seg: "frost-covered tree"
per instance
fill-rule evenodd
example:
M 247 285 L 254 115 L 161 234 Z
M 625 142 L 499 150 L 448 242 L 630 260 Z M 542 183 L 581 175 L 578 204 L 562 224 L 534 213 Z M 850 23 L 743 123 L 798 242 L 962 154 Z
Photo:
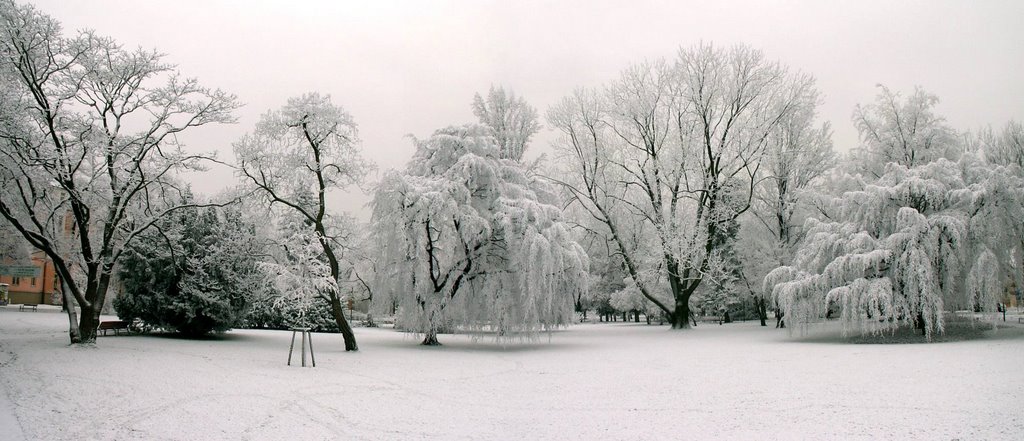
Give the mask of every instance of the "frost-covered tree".
M 833 150 L 830 125 L 826 122 L 818 125 L 816 119 L 817 95 L 808 94 L 806 103 L 784 118 L 770 134 L 760 182 L 757 186 L 750 216 L 743 220 L 739 240 L 744 245 L 738 249 L 743 263 L 739 282 L 754 298 L 762 326 L 766 326 L 767 297 L 771 293 L 755 292 L 748 280 L 760 280 L 773 268 L 791 264 L 793 248 L 803 237 L 802 225 L 813 206 L 813 185 L 836 164 L 836 156 Z
M 830 124 L 826 123 L 816 126 L 816 94 L 805 97 L 808 101 L 784 118 L 769 135 L 769 143 L 763 168 L 763 181 L 757 188 L 755 208 L 752 212 L 767 231 L 783 245 L 789 246 L 800 240 L 801 236 L 798 230 L 801 225 L 801 199 L 812 184 L 836 164 L 836 156 L 832 145 Z
M 272 303 L 276 309 L 292 309 L 300 315 L 294 318 L 294 324 L 309 327 L 313 324 L 316 314 L 312 312 L 315 308 L 330 304 L 332 296 L 341 298 L 337 277 L 332 273 L 329 261 L 325 258 L 322 246 L 314 232 L 305 230 L 291 231 L 281 231 L 285 235 L 277 241 L 277 258 L 273 260 L 264 260 L 259 263 L 259 267 L 263 270 L 268 282 L 280 293 L 272 299 Z
M 589 310 L 597 311 L 601 319 L 612 313 L 614 309 L 610 303 L 612 293 L 625 289 L 624 278 L 628 277 L 619 258 L 615 255 L 614 246 L 603 233 L 599 233 L 600 225 L 587 225 L 587 218 L 580 219 L 579 214 L 569 211 L 567 215 L 568 221 L 574 225 L 578 243 L 586 250 L 590 263 L 590 278 L 587 290 L 580 292 L 575 302 L 576 311 L 582 315 L 582 319 L 586 319 Z
M 348 248 L 343 256 L 346 268 L 343 272 L 343 276 L 339 283 L 339 288 L 342 292 L 345 299 L 350 300 L 355 304 L 363 303 L 373 304 L 374 282 L 378 269 L 372 234 L 368 226 L 351 220 L 349 223 L 354 237 L 351 241 L 357 244 Z M 372 308 L 367 308 L 366 327 L 377 327 L 374 321 Z
M 26 241 L 20 233 L 7 223 L 0 222 L 0 261 L 5 263 L 14 262 L 21 263 L 29 261 L 29 252 Z
M 918 88 L 906 99 L 882 86 L 874 104 L 856 107 L 853 118 L 863 146 L 851 157 L 853 176 L 838 169 L 829 179 L 837 193 L 820 197 L 815 206 L 818 213 L 805 224 L 806 236 L 797 251 L 792 264 L 782 266 L 765 276 L 764 290 L 770 290 L 791 324 L 804 325 L 816 320 L 830 308 L 839 308 L 847 331 L 878 332 L 911 323 L 929 336 L 943 330 L 943 310 L 963 305 L 964 278 L 981 249 L 971 224 L 982 222 L 974 216 L 986 205 L 965 196 L 968 188 L 977 192 L 989 178 L 979 178 L 979 171 L 968 171 L 977 160 L 973 154 L 964 154 L 951 128 L 933 110 L 938 98 Z
M 705 281 L 694 294 L 695 303 L 708 315 L 723 315 L 727 317 L 730 306 L 740 303 L 740 296 L 746 292 L 744 284 L 742 265 L 736 249 L 739 231 L 739 223 L 734 220 L 730 222 L 723 222 L 717 230 L 717 237 L 714 244 L 714 250 L 704 277 Z
M 501 338 L 513 338 L 571 323 L 575 294 L 587 287 L 588 258 L 561 217 L 560 207 L 543 202 L 546 183 L 526 174 L 519 162 L 504 158 L 490 128 L 478 125 L 442 128 L 425 140 L 416 140 L 416 153 L 404 172 L 390 172 L 382 179 L 373 201 L 373 230 L 379 250 L 374 305 L 383 309 L 398 304 L 397 322 L 406 328 L 424 334 L 423 345 L 436 345 L 438 332 L 452 328 L 491 331 Z
M 866 182 L 861 190 L 847 191 L 833 198 L 825 210 L 826 220 L 808 219 L 806 237 L 799 247 L 792 265 L 779 267 L 765 277 L 764 290 L 770 290 L 791 323 L 802 327 L 819 319 L 829 307 L 839 308 L 846 332 L 876 333 L 909 324 L 923 330 L 928 338 L 943 331 L 945 311 L 970 308 L 995 309 L 1001 279 L 1015 275 L 1014 263 L 1022 250 L 1020 238 L 1024 233 L 1024 180 L 1005 168 L 983 163 L 976 154 L 966 153 L 957 163 L 943 158 L 911 167 L 891 161 L 879 179 Z
M 82 317 L 75 317 L 76 308 L 68 308 L 71 343 L 94 343 L 100 316 L 117 262 L 134 239 L 153 224 L 183 206 L 163 203 L 179 196 L 181 187 L 171 179 L 179 171 L 197 169 L 212 156 L 185 152 L 177 141 L 180 134 L 202 125 L 233 122 L 232 112 L 237 106 L 234 96 L 201 86 L 195 79 L 184 77 L 157 52 L 141 49 L 126 49 L 113 40 L 88 31 L 66 37 L 58 22 L 30 6 L 0 0 L 0 221 L 12 226 L 31 246 L 45 253 L 62 279 L 65 304 L 78 304 Z
M 495 139 L 499 146 L 499 154 L 502 159 L 509 159 L 520 162 L 530 139 L 540 128 L 537 118 L 537 111 L 521 97 L 517 97 L 513 92 L 507 92 L 501 87 L 496 88 L 492 86 L 489 91 L 486 99 L 479 94 L 475 95 L 472 105 L 474 114 L 478 119 L 480 124 L 490 128 Z
M 1009 121 L 998 134 L 992 132 L 991 128 L 979 133 L 977 140 L 983 150 L 984 157 L 989 163 L 1008 166 L 1013 165 L 1024 171 L 1024 125 L 1015 121 Z
M 355 121 L 347 111 L 331 102 L 330 97 L 313 93 L 290 99 L 283 108 L 263 114 L 252 133 L 245 136 L 233 145 L 239 172 L 248 185 L 270 204 L 291 212 L 300 219 L 299 223 L 320 246 L 323 258 L 335 283 L 342 277 L 341 246 L 339 235 L 345 231 L 331 231 L 332 215 L 328 207 L 327 192 L 333 189 L 345 189 L 360 185 L 370 167 L 362 158 L 357 148 L 358 144 Z M 354 334 L 344 315 L 339 290 L 329 289 L 320 294 L 326 298 L 344 339 L 347 352 L 358 350 Z
M 960 151 L 955 132 L 946 124 L 945 119 L 934 112 L 934 107 L 939 101 L 938 97 L 918 87 L 906 98 L 882 85 L 878 85 L 879 91 L 874 103 L 855 107 L 853 121 L 860 135 L 861 146 L 857 151 L 861 171 L 873 177 L 879 177 L 890 162 L 907 167 L 914 167 L 942 158 L 953 160 L 958 159 Z
M 660 315 L 662 312 L 659 308 L 642 295 L 637 286 L 631 279 L 627 278 L 622 281 L 623 288 L 616 291 L 612 292 L 609 298 L 609 304 L 618 311 L 624 313 L 629 313 L 634 315 L 635 321 L 639 321 L 639 314 L 643 313 L 646 317 L 647 324 L 650 324 L 651 318 Z
M 658 61 L 636 65 L 624 71 L 618 80 L 600 90 L 578 90 L 549 111 L 548 121 L 561 132 L 559 163 L 564 164 L 562 184 L 573 204 L 578 204 L 590 217 L 601 223 L 642 295 L 669 316 L 674 328 L 689 328 L 690 299 L 712 267 L 720 240 L 719 230 L 749 210 L 771 132 L 814 95 L 812 78 L 793 73 L 757 51 L 741 45 L 727 50 L 702 45 L 680 51 L 675 64 Z

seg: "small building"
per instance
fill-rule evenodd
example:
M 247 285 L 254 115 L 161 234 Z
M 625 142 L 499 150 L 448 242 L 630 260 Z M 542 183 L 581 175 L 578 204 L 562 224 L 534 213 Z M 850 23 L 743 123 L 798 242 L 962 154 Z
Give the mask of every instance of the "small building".
M 52 261 L 41 251 L 32 252 L 31 259 L 31 264 L 39 269 L 40 277 L 18 277 L 7 275 L 0 275 L 0 283 L 7 284 L 8 298 L 10 304 L 39 304 L 62 305 L 62 299 L 60 294 L 60 280 Z

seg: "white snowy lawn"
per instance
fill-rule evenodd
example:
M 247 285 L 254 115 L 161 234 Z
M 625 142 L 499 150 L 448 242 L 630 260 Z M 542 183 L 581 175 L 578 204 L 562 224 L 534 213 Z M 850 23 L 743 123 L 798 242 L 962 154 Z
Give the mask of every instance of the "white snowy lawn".
M 317 368 L 286 367 L 290 332 L 237 330 L 216 339 L 195 341 L 156 336 L 102 336 L 95 348 L 66 346 L 66 317 L 55 310 L 24 312 L 0 307 L 0 415 L 0 439 L 60 440 L 367 439 L 509 439 L 514 440 L 569 439 L 920 439 L 925 440 L 1024 439 L 1024 327 L 1005 328 L 982 340 L 927 344 L 878 345 L 837 343 L 831 338 L 793 340 L 784 332 L 750 323 L 702 326 L 684 333 L 642 324 L 582 324 L 543 338 L 541 342 L 505 346 L 442 334 L 443 347 L 420 347 L 418 338 L 387 329 L 355 329 L 362 351 L 344 354 L 340 335 L 314 334 Z

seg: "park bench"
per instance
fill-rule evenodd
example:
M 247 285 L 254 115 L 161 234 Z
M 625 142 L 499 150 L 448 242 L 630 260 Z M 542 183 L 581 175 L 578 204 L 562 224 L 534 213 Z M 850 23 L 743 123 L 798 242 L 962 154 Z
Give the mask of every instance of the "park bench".
M 19 308 L 19 311 L 25 311 L 26 309 L 30 309 L 33 311 L 37 311 L 39 305 L 35 304 L 21 304 Z
M 700 316 L 696 318 L 696 321 L 701 322 L 718 322 L 721 326 L 724 322 L 724 317 L 722 316 Z
M 103 335 L 106 335 L 106 330 L 112 330 L 115 332 L 115 336 L 119 334 L 119 330 L 127 330 L 129 325 L 128 321 L 101 321 L 97 329 L 103 331 Z

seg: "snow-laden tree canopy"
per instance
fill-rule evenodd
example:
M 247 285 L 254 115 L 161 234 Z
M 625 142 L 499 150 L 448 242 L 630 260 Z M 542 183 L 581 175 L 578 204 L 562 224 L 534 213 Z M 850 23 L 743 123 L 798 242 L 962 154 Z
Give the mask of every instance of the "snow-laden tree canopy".
M 940 158 L 957 159 L 960 150 L 954 130 L 946 124 L 945 118 L 935 113 L 934 108 L 939 100 L 937 96 L 918 87 L 906 98 L 882 85 L 878 85 L 879 91 L 874 103 L 856 106 L 853 117 L 854 124 L 858 130 L 862 145 L 856 152 L 861 158 L 862 171 L 874 177 L 881 176 L 886 164 L 892 162 L 908 167 L 922 165 Z
M 923 329 L 928 336 L 943 330 L 943 311 L 976 307 L 994 311 L 1002 282 L 1007 277 L 1020 277 L 1019 265 L 1024 234 L 1024 181 L 1010 169 L 983 163 L 975 155 L 966 155 L 958 162 L 943 159 L 910 168 L 890 162 L 881 178 L 857 191 L 848 191 L 831 200 L 826 210 L 833 220 L 808 219 L 806 239 L 800 244 L 793 265 L 775 269 L 764 278 L 764 290 L 770 290 L 791 324 L 805 325 L 819 319 L 830 306 L 840 310 L 845 330 L 867 333 L 893 329 L 902 324 L 912 324 Z
M 643 296 L 663 310 L 675 328 L 689 328 L 690 298 L 722 260 L 722 251 L 736 236 L 730 230 L 740 216 L 750 209 L 772 134 L 797 113 L 812 114 L 816 101 L 812 78 L 768 59 L 762 52 L 743 46 L 722 49 L 707 43 L 695 47 L 681 49 L 674 63 L 659 60 L 635 65 L 623 71 L 617 80 L 599 89 L 579 89 L 556 105 L 548 113 L 548 122 L 562 134 L 557 144 L 561 169 L 560 182 L 570 201 L 596 222 L 595 232 L 611 242 Z M 668 287 L 669 303 L 655 291 Z
M 59 274 L 66 303 L 75 303 L 81 310 L 80 320 L 73 317 L 77 309 L 68 307 L 71 343 L 94 343 L 101 312 L 119 259 L 138 235 L 183 206 L 166 203 L 184 192 L 177 173 L 201 170 L 214 156 L 186 150 L 177 139 L 201 126 L 234 122 L 233 111 L 239 106 L 234 96 L 217 89 L 206 88 L 195 79 L 185 77 L 158 52 L 125 46 L 88 30 L 66 36 L 59 22 L 31 6 L 0 0 L 0 221 L 11 226 L 30 245 L 46 254 Z
M 990 127 L 977 133 L 975 141 L 980 150 L 982 150 L 986 161 L 993 164 L 1004 165 L 1014 165 L 1024 170 L 1024 124 L 1010 120 L 999 133 L 994 133 Z
M 373 230 L 379 249 L 374 305 L 382 309 L 398 304 L 398 322 L 405 328 L 426 334 L 424 344 L 436 344 L 436 333 L 453 328 L 493 331 L 500 337 L 516 337 L 570 323 L 575 294 L 587 287 L 588 256 L 574 240 L 568 226 L 562 219 L 562 210 L 543 195 L 553 194 L 544 181 L 527 175 L 516 161 L 502 158 L 498 144 L 488 128 L 476 124 L 437 130 L 430 138 L 415 141 L 417 150 L 405 172 L 387 173 L 377 190 L 373 204 Z
M 736 248 L 740 263 L 743 287 L 754 296 L 763 324 L 767 318 L 767 296 L 771 293 L 755 292 L 749 281 L 759 281 L 776 266 L 792 264 L 793 250 L 805 233 L 801 227 L 809 214 L 814 212 L 813 201 L 814 189 L 822 184 L 829 171 L 835 166 L 837 158 L 832 145 L 830 123 L 818 123 L 818 116 L 813 105 L 803 105 L 785 117 L 769 136 L 769 142 L 749 216 L 740 217 L 741 226 L 736 242 L 744 244 Z M 805 97 L 812 104 L 820 100 L 816 93 Z
M 323 252 L 319 257 L 326 261 L 335 283 L 343 278 L 342 243 L 341 236 L 346 229 L 331 228 L 342 224 L 331 211 L 326 194 L 333 189 L 345 189 L 360 185 L 371 166 L 360 154 L 356 125 L 351 115 L 340 106 L 334 104 L 329 96 L 311 93 L 289 99 L 281 109 L 270 111 L 263 115 L 252 133 L 244 136 L 233 146 L 238 165 L 238 173 L 252 190 L 272 206 L 282 207 L 296 217 L 290 232 L 297 233 L 304 229 L 302 237 L 314 237 Z M 346 350 L 353 351 L 358 349 L 355 336 L 344 315 L 339 292 L 334 289 L 321 293 L 326 299 L 345 341 Z
M 479 123 L 491 128 L 499 148 L 500 158 L 520 161 L 529 143 L 530 138 L 539 130 L 540 126 L 537 120 L 537 111 L 521 97 L 512 92 L 506 92 L 504 88 L 491 86 L 486 99 L 479 94 L 475 95 L 472 105 L 474 114 L 478 119 Z
M 276 241 L 275 259 L 259 262 L 259 266 L 264 272 L 268 282 L 281 294 L 273 300 L 275 306 L 281 307 L 287 304 L 294 305 L 296 309 L 303 312 L 312 309 L 316 304 L 317 298 L 329 302 L 331 293 L 336 295 L 339 291 L 338 282 L 333 276 L 329 264 L 323 256 L 323 249 L 314 233 L 301 230 L 295 231 L 281 230 Z

